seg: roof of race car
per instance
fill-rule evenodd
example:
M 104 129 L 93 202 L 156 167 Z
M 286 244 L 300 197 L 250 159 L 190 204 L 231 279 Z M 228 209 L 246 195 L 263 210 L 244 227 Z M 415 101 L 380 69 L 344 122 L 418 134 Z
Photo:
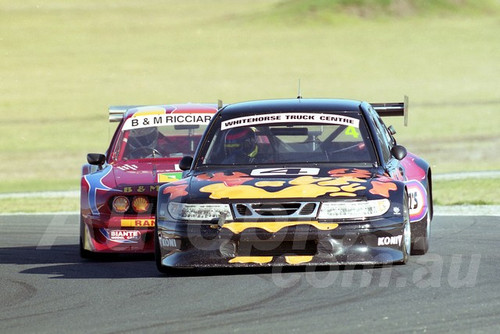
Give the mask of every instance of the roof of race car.
M 127 110 L 125 117 L 125 119 L 135 114 L 145 112 L 143 113 L 156 112 L 174 113 L 177 112 L 181 113 L 200 112 L 204 112 L 208 109 L 212 114 L 217 107 L 215 104 L 209 104 L 189 103 L 187 104 L 172 104 L 168 105 L 146 106 L 141 106 Z
M 177 113 L 215 113 L 217 110 L 217 105 L 208 103 L 187 103 L 183 104 L 155 105 L 135 105 L 113 106 L 109 107 L 109 122 L 117 122 L 129 118 L 138 113 L 160 113 L 164 114 Z
M 276 112 L 291 112 L 338 111 L 359 111 L 362 101 L 343 99 L 307 99 L 299 98 L 297 99 L 286 99 L 264 100 L 242 102 L 226 105 L 221 111 L 222 115 L 231 117 L 241 114 Z

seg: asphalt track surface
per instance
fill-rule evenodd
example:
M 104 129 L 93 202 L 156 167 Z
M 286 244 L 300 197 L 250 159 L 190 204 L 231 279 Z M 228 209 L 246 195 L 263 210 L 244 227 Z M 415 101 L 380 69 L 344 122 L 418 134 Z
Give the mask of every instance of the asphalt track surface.
M 152 258 L 121 258 L 98 262 L 79 259 L 78 252 L 78 217 L 74 214 L 53 215 L 0 215 L 0 333 L 288 333 L 389 333 L 412 332 L 498 333 L 500 329 L 500 216 L 465 216 L 437 215 L 433 221 L 431 249 L 428 254 L 411 258 L 407 265 L 370 268 L 298 268 L 286 270 L 212 270 L 171 277 L 158 274 Z

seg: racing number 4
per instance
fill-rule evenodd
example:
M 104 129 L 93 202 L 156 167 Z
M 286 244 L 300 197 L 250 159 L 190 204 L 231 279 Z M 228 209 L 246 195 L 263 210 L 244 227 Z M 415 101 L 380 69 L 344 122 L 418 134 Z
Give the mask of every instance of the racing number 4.
M 348 126 L 345 131 L 344 134 L 347 136 L 351 136 L 355 138 L 358 138 L 359 136 L 359 134 L 355 127 L 351 126 Z

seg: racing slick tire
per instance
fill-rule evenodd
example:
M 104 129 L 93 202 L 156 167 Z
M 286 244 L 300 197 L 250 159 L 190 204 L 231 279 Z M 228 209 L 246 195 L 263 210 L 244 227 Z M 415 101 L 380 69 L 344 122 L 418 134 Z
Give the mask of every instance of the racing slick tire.
M 84 224 L 82 219 L 80 216 L 80 228 L 79 249 L 79 254 L 81 258 L 85 259 L 98 260 L 102 259 L 104 255 L 84 249 L 84 238 L 86 238 L 85 224 Z
M 406 264 L 409 258 L 412 251 L 411 232 L 410 220 L 409 211 L 409 201 L 407 193 L 405 191 L 403 202 L 404 203 L 403 210 L 404 227 L 403 228 L 403 244 L 402 242 L 403 259 L 397 264 Z
M 415 223 L 414 230 L 414 237 L 412 241 L 411 250 L 411 255 L 422 255 L 426 254 L 429 248 L 431 230 L 432 210 L 432 206 L 430 206 L 427 211 L 426 216 L 420 222 Z M 427 190 L 427 203 L 432 203 L 432 198 L 429 187 Z
M 85 227 L 81 217 L 80 218 L 80 228 L 79 247 L 79 253 L 81 258 L 86 259 L 90 259 L 94 258 L 94 254 L 84 248 L 84 243 L 83 239 L 85 236 Z

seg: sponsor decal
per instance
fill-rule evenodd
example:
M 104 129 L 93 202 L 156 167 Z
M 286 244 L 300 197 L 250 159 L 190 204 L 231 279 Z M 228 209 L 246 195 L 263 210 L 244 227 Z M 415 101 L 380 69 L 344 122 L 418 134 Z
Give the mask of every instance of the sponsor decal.
M 359 128 L 359 120 L 355 118 L 340 115 L 330 114 L 294 113 L 275 113 L 277 114 L 272 114 L 240 117 L 224 121 L 221 125 L 221 130 L 224 130 L 238 127 L 274 123 L 315 123 L 330 124 L 350 126 L 352 127 Z
M 424 217 L 427 212 L 428 203 L 427 202 L 427 193 L 425 188 L 420 182 L 412 180 L 407 182 L 406 183 L 409 199 L 409 205 L 410 221 L 416 221 L 420 220 Z
M 107 240 L 120 243 L 137 243 L 141 238 L 141 232 L 136 230 L 114 230 L 104 229 L 104 228 L 100 230 Z
M 213 114 L 203 113 L 176 113 L 166 114 L 158 112 L 151 112 L 149 113 L 137 113 L 132 117 L 126 120 L 123 130 L 140 129 L 138 128 L 154 127 L 168 125 L 197 125 L 208 124 Z
M 157 182 L 160 183 L 167 183 L 176 181 L 181 179 L 182 177 L 182 172 L 172 172 L 168 173 L 161 173 L 157 175 Z
M 139 168 L 138 167 L 137 165 L 124 164 L 124 165 L 117 167 L 119 169 L 123 171 L 135 171 Z
M 389 246 L 394 245 L 401 246 L 402 238 L 404 236 L 400 235 L 399 236 L 383 237 L 378 237 L 378 241 L 377 245 L 380 246 Z
M 262 168 L 260 169 L 255 169 L 251 171 L 251 176 L 280 176 L 301 175 L 318 175 L 320 170 L 319 168 Z
M 121 226 L 124 227 L 154 227 L 155 225 L 155 219 L 153 218 L 151 219 L 121 219 Z
M 159 185 L 147 185 L 145 186 L 142 185 L 138 186 L 127 186 L 123 188 L 123 192 L 128 194 L 129 193 L 137 193 L 152 192 L 156 193 L 158 191 L 159 187 Z
M 159 239 L 162 247 L 166 247 L 179 248 L 177 245 L 177 241 L 176 239 L 166 238 L 161 238 Z

